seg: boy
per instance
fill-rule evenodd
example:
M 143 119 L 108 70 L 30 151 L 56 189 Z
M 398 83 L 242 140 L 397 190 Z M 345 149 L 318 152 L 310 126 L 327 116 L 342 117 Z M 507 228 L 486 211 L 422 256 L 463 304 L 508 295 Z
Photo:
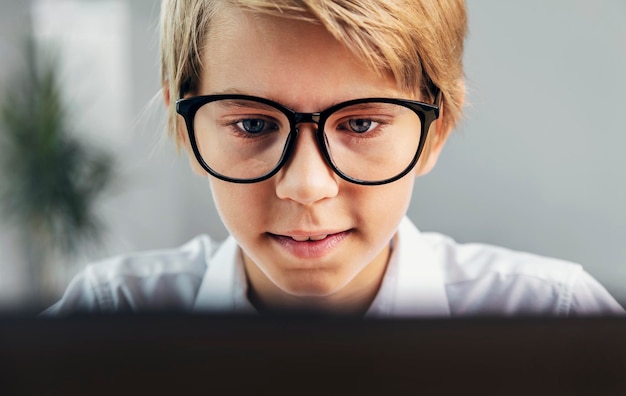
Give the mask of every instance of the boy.
M 194 312 L 248 312 L 306 311 L 374 317 L 409 316 L 443 317 L 469 315 L 593 315 L 624 313 L 618 303 L 578 265 L 482 245 L 460 245 L 439 234 L 421 234 L 405 216 L 416 177 L 432 170 L 448 136 L 460 116 L 464 95 L 462 58 L 466 24 L 465 4 L 460 0 L 373 1 L 263 0 L 163 0 L 161 46 L 163 94 L 169 112 L 168 127 L 178 145 L 184 147 L 195 172 L 208 179 L 219 214 L 232 236 L 219 246 L 200 236 L 179 249 L 118 257 L 89 267 L 75 278 L 62 299 L 47 311 L 58 314 L 80 310 L 112 312 L 172 309 Z

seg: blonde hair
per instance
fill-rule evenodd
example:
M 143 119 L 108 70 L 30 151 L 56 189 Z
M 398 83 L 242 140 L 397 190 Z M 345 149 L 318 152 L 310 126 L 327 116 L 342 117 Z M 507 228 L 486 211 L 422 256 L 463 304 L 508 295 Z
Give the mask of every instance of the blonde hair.
M 465 36 L 467 31 L 467 20 L 464 0 L 163 0 L 161 10 L 161 78 L 170 100 L 168 112 L 168 131 L 176 136 L 177 119 L 174 101 L 186 93 L 194 93 L 199 84 L 202 66 L 202 49 L 211 30 L 220 28 L 211 24 L 215 17 L 225 6 L 234 6 L 250 11 L 322 24 L 330 33 L 356 55 L 381 74 L 391 73 L 401 90 L 421 94 L 424 100 L 434 100 L 433 91 L 437 88 L 441 91 L 445 108 L 442 119 L 443 131 L 450 131 L 461 116 L 464 92 L 462 56 Z M 180 144 L 181 140 L 178 135 L 176 141 Z

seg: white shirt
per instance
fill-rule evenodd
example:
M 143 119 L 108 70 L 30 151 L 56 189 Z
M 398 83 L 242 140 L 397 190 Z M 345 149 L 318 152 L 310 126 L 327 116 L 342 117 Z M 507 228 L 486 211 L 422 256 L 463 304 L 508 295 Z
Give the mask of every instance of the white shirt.
M 393 249 L 380 289 L 367 312 L 366 317 L 455 317 L 473 315 L 507 316 L 518 315 L 542 315 L 559 316 L 623 314 L 624 310 L 603 287 L 577 264 L 482 244 L 458 244 L 450 238 L 436 233 L 420 233 L 408 218 L 403 218 L 393 242 Z M 139 253 L 112 258 L 89 266 L 73 279 L 60 301 L 43 313 L 61 315 L 77 311 L 104 312 L 178 310 L 189 312 L 215 312 L 254 313 L 255 309 L 247 298 L 247 283 L 240 249 L 232 236 L 220 245 L 205 236 L 199 236 L 178 249 Z

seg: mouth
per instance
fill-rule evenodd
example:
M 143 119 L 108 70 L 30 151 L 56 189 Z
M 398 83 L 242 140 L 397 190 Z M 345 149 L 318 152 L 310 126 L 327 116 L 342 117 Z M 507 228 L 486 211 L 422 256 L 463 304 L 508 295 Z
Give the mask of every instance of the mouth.
M 353 230 L 344 230 L 346 231 L 330 232 L 288 232 L 284 234 L 279 234 L 267 233 L 279 246 L 290 254 L 298 258 L 304 259 L 319 258 L 326 256 L 336 249 L 350 234 Z
M 317 235 L 303 236 L 297 235 L 289 236 L 289 237 L 298 242 L 315 241 L 319 241 L 324 239 L 328 237 L 329 234 L 319 234 Z

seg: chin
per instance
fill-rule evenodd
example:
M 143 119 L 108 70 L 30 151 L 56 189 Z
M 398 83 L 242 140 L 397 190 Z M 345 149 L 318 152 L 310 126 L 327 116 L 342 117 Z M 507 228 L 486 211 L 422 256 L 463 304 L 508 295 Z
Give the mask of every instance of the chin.
M 297 297 L 327 297 L 339 291 L 348 282 L 341 282 L 336 277 L 322 276 L 306 276 L 304 277 L 291 275 L 287 277 L 287 282 L 279 286 L 284 292 Z

